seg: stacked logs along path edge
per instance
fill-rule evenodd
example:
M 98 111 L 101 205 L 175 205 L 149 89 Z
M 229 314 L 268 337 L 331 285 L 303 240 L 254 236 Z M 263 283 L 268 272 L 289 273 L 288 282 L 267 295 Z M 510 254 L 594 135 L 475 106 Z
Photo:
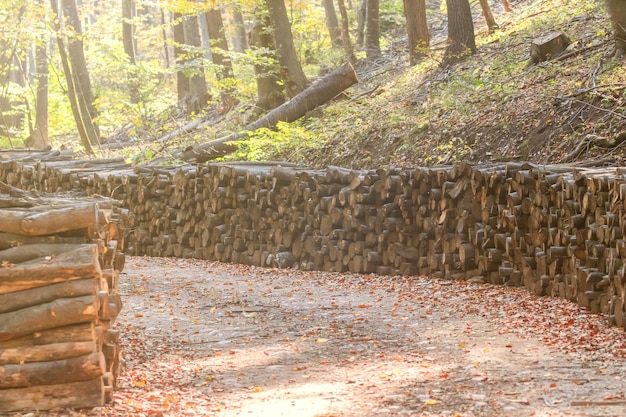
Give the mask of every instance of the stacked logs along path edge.
M 84 161 L 62 151 L 0 153 L 0 180 L 20 189 L 50 192 L 75 191 L 105 196 L 119 202 L 118 214 L 130 228 L 123 251 L 131 255 L 191 257 L 252 265 L 388 275 L 429 275 L 450 279 L 468 279 L 512 286 L 524 286 L 533 293 L 569 299 L 593 312 L 603 313 L 611 323 L 624 328 L 626 303 L 626 242 L 623 235 L 626 228 L 626 168 L 565 165 L 540 165 L 516 162 L 478 166 L 461 163 L 451 166 L 357 170 L 336 167 L 314 170 L 283 163 L 216 163 L 133 168 L 120 159 Z
M 119 250 L 123 245 L 123 232 L 115 218 L 115 200 L 56 194 L 52 195 L 22 191 L 0 182 L 0 412 L 30 409 L 45 410 L 58 407 L 88 407 L 101 406 L 111 400 L 119 368 L 120 357 L 119 334 L 112 326 L 122 306 L 121 298 L 117 292 L 117 283 L 124 264 L 124 254 Z

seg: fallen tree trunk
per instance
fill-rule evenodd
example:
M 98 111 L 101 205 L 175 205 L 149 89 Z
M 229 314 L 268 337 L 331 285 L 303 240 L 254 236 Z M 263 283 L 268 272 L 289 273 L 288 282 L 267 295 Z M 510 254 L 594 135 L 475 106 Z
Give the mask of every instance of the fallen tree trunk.
M 233 142 L 241 140 L 247 137 L 248 132 L 253 132 L 258 129 L 274 127 L 279 121 L 290 122 L 297 120 L 309 111 L 329 101 L 358 81 L 356 73 L 351 64 L 345 64 L 336 70 L 330 73 L 286 103 L 271 111 L 261 118 L 245 127 L 243 131 L 223 138 L 185 149 L 183 153 L 182 158 L 188 161 L 203 162 L 224 156 L 234 151 L 238 148 Z

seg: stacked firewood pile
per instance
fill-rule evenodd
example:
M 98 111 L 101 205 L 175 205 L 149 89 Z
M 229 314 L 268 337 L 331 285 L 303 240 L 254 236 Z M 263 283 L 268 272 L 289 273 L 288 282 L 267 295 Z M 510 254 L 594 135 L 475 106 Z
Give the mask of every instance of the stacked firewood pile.
M 133 228 L 127 238 L 127 253 L 135 255 L 193 257 L 261 266 L 295 267 L 304 269 L 394 275 L 426 274 L 451 279 L 465 279 L 525 287 L 537 294 L 567 298 L 595 312 L 604 312 L 611 322 L 624 327 L 626 288 L 624 224 L 626 182 L 620 169 L 576 166 L 543 166 L 521 163 L 495 164 L 475 167 L 463 163 L 452 166 L 408 169 L 351 170 L 338 167 L 315 170 L 276 163 L 219 163 L 131 169 L 118 160 L 113 167 L 86 165 L 79 171 L 80 162 L 71 162 L 66 170 L 61 162 L 37 162 L 31 165 L 15 162 L 23 168 L 10 167 L 0 161 L 0 179 L 11 175 L 12 185 L 46 189 L 53 181 L 56 188 L 76 190 L 78 185 L 65 185 L 69 180 L 92 192 L 119 199 Z
M 87 407 L 100 406 L 111 399 L 119 368 L 120 353 L 118 332 L 111 328 L 123 304 L 116 290 L 120 271 L 124 264 L 124 255 L 118 249 L 123 246 L 123 232 L 112 217 L 114 207 L 111 200 L 43 196 L 18 190 L 1 183 L 0 206 L 0 412 L 27 409 L 44 410 L 57 407 Z

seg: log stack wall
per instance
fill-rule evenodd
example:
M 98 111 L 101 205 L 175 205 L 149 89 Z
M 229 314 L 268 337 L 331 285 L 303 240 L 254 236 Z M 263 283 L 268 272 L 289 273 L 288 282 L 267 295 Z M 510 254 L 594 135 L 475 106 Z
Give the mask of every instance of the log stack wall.
M 75 408 L 101 406 L 111 400 L 119 369 L 120 354 L 119 333 L 112 327 L 122 306 L 121 298 L 117 291 L 118 276 L 124 265 L 123 232 L 114 218 L 115 202 L 105 199 L 46 196 L 25 192 L 0 183 L 0 412 L 23 410 L 44 410 L 60 407 Z
M 463 163 L 452 166 L 406 169 L 353 170 L 337 167 L 315 170 L 282 164 L 220 163 L 132 169 L 116 159 L 113 165 L 39 160 L 15 162 L 0 162 L 0 177 L 15 186 L 43 190 L 81 190 L 119 199 L 132 226 L 126 242 L 127 253 L 134 255 L 192 257 L 261 266 L 392 275 L 428 274 L 449 279 L 472 279 L 504 285 L 523 286 L 535 294 L 566 298 L 592 311 L 605 314 L 609 321 L 624 328 L 626 289 L 626 244 L 624 239 L 626 192 L 624 170 L 616 167 L 596 168 L 569 165 L 541 166 L 529 163 L 513 163 L 473 166 Z M 49 157 L 63 160 L 62 154 Z

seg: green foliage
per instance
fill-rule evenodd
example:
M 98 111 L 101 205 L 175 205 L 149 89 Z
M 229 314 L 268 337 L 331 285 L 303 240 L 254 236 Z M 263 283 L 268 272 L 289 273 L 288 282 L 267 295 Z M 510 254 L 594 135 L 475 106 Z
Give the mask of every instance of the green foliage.
M 228 158 L 231 159 L 241 159 L 255 161 L 267 160 L 276 155 L 281 155 L 293 161 L 299 161 L 304 159 L 303 151 L 307 149 L 314 148 L 318 146 L 316 138 L 314 134 L 306 128 L 302 122 L 295 122 L 291 123 L 279 122 L 274 130 L 263 128 L 249 134 L 248 138 L 244 140 L 235 142 L 239 146 L 239 150 Z

